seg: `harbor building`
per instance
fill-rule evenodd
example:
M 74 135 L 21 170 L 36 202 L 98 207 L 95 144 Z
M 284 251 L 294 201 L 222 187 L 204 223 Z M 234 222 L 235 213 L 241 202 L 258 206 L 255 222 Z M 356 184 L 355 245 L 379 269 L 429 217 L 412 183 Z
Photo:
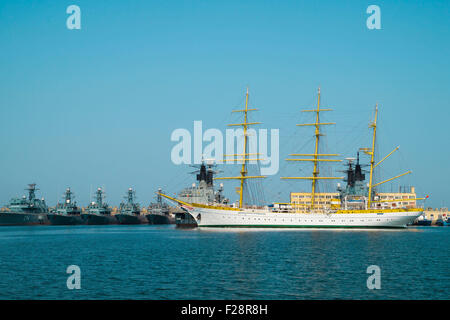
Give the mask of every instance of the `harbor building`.
M 431 207 L 424 209 L 424 214 L 426 219 L 432 221 L 432 224 L 435 224 L 436 221 L 440 219 L 443 220 L 441 219 L 445 220 L 450 217 L 450 213 L 448 209 L 449 208 L 429 208 Z

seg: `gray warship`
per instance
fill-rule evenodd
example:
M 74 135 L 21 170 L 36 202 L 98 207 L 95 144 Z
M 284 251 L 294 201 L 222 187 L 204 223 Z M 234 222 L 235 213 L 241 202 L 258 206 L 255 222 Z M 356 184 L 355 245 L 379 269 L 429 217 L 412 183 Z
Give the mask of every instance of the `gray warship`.
M 119 209 L 119 214 L 115 215 L 120 225 L 121 224 L 147 224 L 147 219 L 141 215 L 141 210 L 139 204 L 135 202 L 135 191 L 130 187 L 128 190 L 127 196 L 125 196 L 126 202 L 121 202 Z
M 72 200 L 74 199 L 73 193 L 70 188 L 67 188 L 65 193 L 63 197 L 65 203 L 57 203 L 56 207 L 53 211 L 48 214 L 48 219 L 52 225 L 74 225 L 85 224 L 81 216 L 81 208 L 77 206 L 76 202 Z
M 49 224 L 47 216 L 48 212 L 49 211 L 44 199 L 36 199 L 35 192 L 37 189 L 35 183 L 27 185 L 29 186 L 24 190 L 28 190 L 28 199 L 25 195 L 21 198 L 15 198 L 11 199 L 5 210 L 0 211 L 0 226 L 38 225 Z
M 96 192 L 96 201 L 90 203 L 85 212 L 82 213 L 81 216 L 84 222 L 85 223 L 91 225 L 99 225 L 116 224 L 117 222 L 116 218 L 111 215 L 111 209 L 108 204 L 103 201 L 104 195 L 102 188 L 98 188 Z
M 149 214 L 146 215 L 149 224 L 157 225 L 160 224 L 169 224 L 173 223 L 173 222 L 170 216 L 169 206 L 164 202 L 163 203 L 162 198 L 160 194 L 158 194 L 162 192 L 159 188 L 156 198 L 156 203 L 150 203 L 148 210 Z
M 223 196 L 223 184 L 220 184 L 216 192 L 214 185 L 214 174 L 218 173 L 214 169 L 214 163 L 206 163 L 202 161 L 201 165 L 192 173 L 196 173 L 196 180 L 199 182 L 197 186 L 194 182 L 192 186 L 184 189 L 179 193 L 178 198 L 180 200 L 187 203 L 192 203 L 208 205 L 221 204 L 226 204 L 230 201 Z M 178 228 L 192 228 L 197 227 L 197 224 L 190 214 L 184 211 L 177 211 L 175 214 L 175 222 Z

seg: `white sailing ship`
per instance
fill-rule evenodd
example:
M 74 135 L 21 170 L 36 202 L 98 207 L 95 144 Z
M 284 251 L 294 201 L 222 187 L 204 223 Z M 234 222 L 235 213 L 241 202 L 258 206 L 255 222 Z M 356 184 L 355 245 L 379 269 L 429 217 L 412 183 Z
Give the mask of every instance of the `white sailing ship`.
M 337 162 L 342 160 L 331 159 L 339 154 L 320 154 L 318 149 L 321 135 L 320 126 L 335 124 L 331 123 L 320 122 L 320 113 L 332 109 L 326 109 L 320 106 L 320 87 L 318 93 L 317 107 L 303 112 L 312 112 L 315 116 L 315 123 L 302 124 L 298 126 L 311 126 L 315 128 L 315 144 L 314 153 L 306 154 L 291 154 L 294 158 L 287 161 L 308 161 L 313 163 L 313 171 L 310 177 L 282 177 L 288 179 L 311 180 L 311 191 L 306 202 L 275 203 L 267 206 L 249 206 L 244 204 L 244 191 L 246 179 L 257 179 L 266 177 L 255 175 L 249 175 L 247 168 L 248 162 L 261 159 L 249 159 L 256 154 L 250 154 L 248 150 L 247 131 L 249 126 L 257 123 L 248 121 L 248 112 L 256 110 L 248 108 L 249 95 L 247 90 L 246 95 L 245 108 L 233 112 L 242 112 L 244 116 L 243 122 L 233 126 L 242 126 L 244 138 L 244 148 L 242 154 L 228 155 L 237 157 L 241 164 L 240 176 L 230 177 L 219 177 L 214 179 L 235 179 L 240 181 L 239 194 L 239 201 L 238 205 L 232 204 L 214 203 L 206 204 L 194 203 L 161 194 L 165 198 L 175 202 L 193 218 L 199 227 L 290 228 L 403 228 L 410 224 L 423 213 L 423 209 L 416 207 L 405 207 L 387 208 L 385 203 L 392 200 L 379 200 L 375 188 L 380 185 L 410 173 L 410 171 L 378 183 L 373 183 L 374 169 L 399 148 L 397 148 L 377 163 L 375 163 L 375 146 L 377 127 L 378 106 L 375 107 L 375 114 L 374 121 L 369 125 L 373 132 L 372 147 L 359 149 L 370 156 L 370 173 L 369 182 L 367 186 L 361 182 L 364 178 L 358 180 L 360 185 L 359 190 L 355 189 L 354 180 L 352 185 L 348 183 L 346 190 L 340 190 L 339 197 L 330 202 L 329 206 L 320 205 L 317 189 L 318 181 L 333 179 L 342 179 L 342 177 L 324 177 L 319 174 L 319 163 L 326 162 Z M 421 200 L 424 198 L 416 198 L 411 200 Z M 299 156 L 307 158 L 296 158 Z

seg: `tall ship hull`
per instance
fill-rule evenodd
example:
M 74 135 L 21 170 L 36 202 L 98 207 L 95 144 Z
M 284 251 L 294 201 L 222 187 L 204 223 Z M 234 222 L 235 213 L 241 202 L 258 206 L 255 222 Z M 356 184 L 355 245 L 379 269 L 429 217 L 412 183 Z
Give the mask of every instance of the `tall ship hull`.
M 291 213 L 273 212 L 266 210 L 249 209 L 229 210 L 202 208 L 184 207 L 196 222 L 199 227 L 236 227 L 251 228 L 255 227 L 264 228 L 405 228 L 424 212 L 420 209 L 367 210 L 356 211 L 352 212 L 347 210 L 341 213 Z
M 115 215 L 115 216 L 119 224 L 133 225 L 140 224 L 146 224 L 148 223 L 147 219 L 143 216 L 138 215 L 122 214 Z
M 117 221 L 115 217 L 111 215 L 94 214 L 86 213 L 87 214 L 82 214 L 81 217 L 84 223 L 88 225 L 104 225 L 117 224 Z
M 0 226 L 10 226 L 33 225 L 48 225 L 49 221 L 46 213 L 39 214 L 33 213 L 24 213 L 4 212 L 0 212 Z
M 83 220 L 80 215 L 73 215 L 53 214 L 48 214 L 48 218 L 51 225 L 77 225 L 86 224 Z

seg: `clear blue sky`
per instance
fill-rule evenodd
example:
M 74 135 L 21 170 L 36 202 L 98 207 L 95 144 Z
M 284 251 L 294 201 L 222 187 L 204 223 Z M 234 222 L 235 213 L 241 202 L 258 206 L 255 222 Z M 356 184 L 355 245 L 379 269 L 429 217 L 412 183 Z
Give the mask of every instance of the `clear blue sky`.
M 293 132 L 299 133 L 297 146 L 302 145 L 303 133 L 294 125 L 302 120 L 299 110 L 314 103 L 317 87 L 322 86 L 323 102 L 336 110 L 326 118 L 337 121 L 330 145 L 346 156 L 353 156 L 355 148 L 369 145 L 367 126 L 375 103 L 380 102 L 380 151 L 385 154 L 400 144 L 401 152 L 387 162 L 383 179 L 412 168 L 414 174 L 402 180 L 401 184 L 415 185 L 421 194 L 430 194 L 429 204 L 435 206 L 448 205 L 450 170 L 449 126 L 450 104 L 450 2 L 446 1 L 151 1 L 37 1 L 1 0 L 0 6 L 0 204 L 5 204 L 11 197 L 22 194 L 26 183 L 36 182 L 49 203 L 53 205 L 68 185 L 72 187 L 80 204 L 87 205 L 91 187 L 105 186 L 110 204 L 117 205 L 129 186 L 135 187 L 140 201 L 147 206 L 156 187 L 164 186 L 171 194 L 192 183 L 191 168 L 174 166 L 169 159 L 172 143 L 169 136 L 175 128 L 192 129 L 194 120 L 203 120 L 205 127 L 224 129 L 232 109 L 242 102 L 245 87 L 250 86 L 252 103 L 261 109 L 258 116 L 267 128 L 280 128 L 282 144 Z M 81 30 L 68 30 L 66 8 L 72 4 L 79 5 L 82 15 Z M 381 30 L 368 30 L 366 9 L 371 3 L 381 7 Z M 278 178 L 268 180 L 271 189 L 283 190 L 285 201 L 292 186 L 282 187 Z M 293 149 L 281 149 L 281 160 Z M 230 182 L 226 187 L 230 190 L 235 186 Z

